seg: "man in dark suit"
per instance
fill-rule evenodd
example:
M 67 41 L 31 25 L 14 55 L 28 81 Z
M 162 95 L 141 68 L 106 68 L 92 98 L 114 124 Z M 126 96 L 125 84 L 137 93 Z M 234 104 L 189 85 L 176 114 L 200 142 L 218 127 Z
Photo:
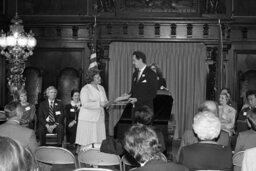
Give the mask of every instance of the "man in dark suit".
M 256 90 L 249 90 L 246 92 L 246 96 L 248 103 L 249 104 L 245 104 L 242 108 L 242 109 L 239 113 L 238 118 L 237 116 L 236 127 L 236 132 L 240 132 L 244 131 L 249 130 L 249 128 L 247 122 L 247 113 L 251 112 L 252 110 L 256 108 Z
M 135 111 L 143 106 L 149 106 L 153 111 L 153 100 L 156 94 L 157 90 L 157 78 L 156 73 L 149 68 L 146 64 L 146 58 L 145 54 L 139 51 L 135 51 L 132 56 L 133 58 L 133 66 L 134 64 L 136 70 L 133 74 L 132 79 L 132 87 L 131 89 L 129 101 L 132 103 L 134 108 L 133 111 Z M 132 114 L 132 121 L 134 118 L 134 114 Z
M 25 147 L 25 148 L 29 148 L 32 152 L 35 152 L 36 148 L 38 147 L 36 139 L 35 132 L 31 129 L 24 127 L 20 125 L 20 121 L 24 112 L 19 102 L 12 102 L 8 104 L 7 104 L 4 109 L 6 117 L 8 118 L 8 121 L 0 126 L 0 136 L 3 136 L 11 138 L 21 143 L 21 145 Z
M 38 116 L 39 122 L 39 136 L 41 144 L 41 145 L 45 145 L 46 140 L 45 137 L 47 132 L 52 133 L 57 133 L 57 136 L 58 146 L 61 146 L 63 138 L 64 122 L 63 123 L 64 117 L 64 107 L 61 102 L 61 101 L 56 99 L 57 94 L 57 90 L 55 87 L 51 86 L 46 89 L 46 93 L 47 99 L 44 101 L 40 103 L 39 110 L 39 118 Z
M 256 147 L 256 109 L 254 108 L 248 112 L 246 116 L 247 116 L 247 123 L 249 128 L 250 126 L 250 129 L 239 133 L 237 140 L 236 146 L 235 149 L 235 153 L 239 152 L 240 151 L 244 151 L 250 148 Z

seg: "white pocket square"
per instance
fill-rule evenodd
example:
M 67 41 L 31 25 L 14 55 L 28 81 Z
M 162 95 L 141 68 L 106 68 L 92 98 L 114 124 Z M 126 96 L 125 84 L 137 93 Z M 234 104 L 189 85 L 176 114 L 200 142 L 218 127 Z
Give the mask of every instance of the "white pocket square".
M 147 81 L 148 80 L 143 80 L 142 83 L 146 83 Z

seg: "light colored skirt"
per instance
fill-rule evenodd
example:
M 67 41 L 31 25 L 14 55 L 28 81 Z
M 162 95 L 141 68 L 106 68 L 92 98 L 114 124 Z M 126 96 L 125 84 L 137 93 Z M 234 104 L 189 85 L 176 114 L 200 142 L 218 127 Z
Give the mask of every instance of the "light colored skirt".
M 106 139 L 105 119 L 104 113 L 101 113 L 98 121 L 96 122 L 91 122 L 82 120 L 78 120 L 77 130 L 76 139 L 76 144 L 83 145 L 87 145 L 93 143 L 101 143 L 102 141 L 102 140 Z

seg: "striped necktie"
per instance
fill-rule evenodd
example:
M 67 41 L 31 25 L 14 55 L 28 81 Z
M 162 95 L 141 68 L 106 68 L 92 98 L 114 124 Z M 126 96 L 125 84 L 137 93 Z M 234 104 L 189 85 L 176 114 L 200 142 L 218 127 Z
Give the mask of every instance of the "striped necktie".
M 51 123 L 55 122 L 54 114 L 53 105 L 53 101 L 50 102 L 49 111 L 49 120 Z

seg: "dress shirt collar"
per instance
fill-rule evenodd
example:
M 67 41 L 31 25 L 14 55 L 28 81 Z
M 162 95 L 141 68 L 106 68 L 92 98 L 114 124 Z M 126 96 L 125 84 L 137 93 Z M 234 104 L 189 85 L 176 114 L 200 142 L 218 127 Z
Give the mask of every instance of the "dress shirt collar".
M 140 69 L 139 70 L 140 73 L 144 73 L 143 72 L 147 66 L 146 64 L 145 66 Z
M 49 105 L 52 105 L 50 104 L 54 105 L 54 100 L 52 100 L 48 99 Z

